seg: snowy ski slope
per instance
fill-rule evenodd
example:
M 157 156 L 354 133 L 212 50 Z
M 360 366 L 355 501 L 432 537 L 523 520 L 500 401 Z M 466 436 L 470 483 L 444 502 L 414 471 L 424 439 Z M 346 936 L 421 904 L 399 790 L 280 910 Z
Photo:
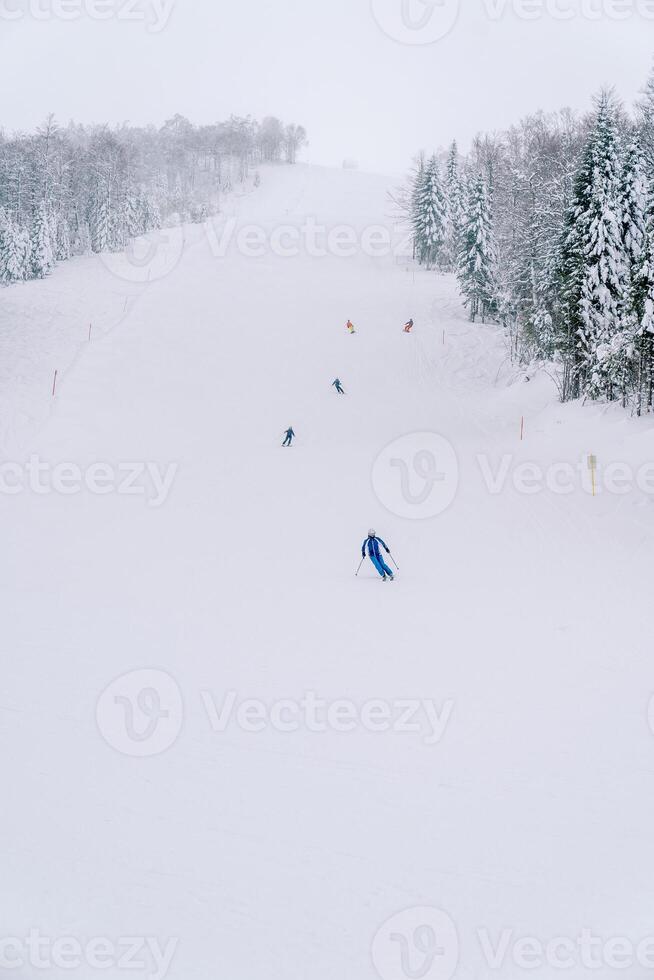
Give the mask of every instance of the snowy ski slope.
M 653 423 L 598 406 L 558 406 L 552 381 L 542 373 L 528 381 L 510 367 L 501 330 L 467 323 L 453 280 L 414 270 L 396 256 L 279 256 L 268 246 L 255 258 L 232 246 L 219 256 L 223 227 L 189 229 L 171 273 L 142 286 L 111 273 L 99 258 L 71 262 L 46 281 L 2 292 L 13 313 L 1 340 L 9 356 L 17 333 L 25 365 L 39 361 L 38 331 L 56 293 L 58 315 L 80 326 L 106 312 L 106 325 L 63 374 L 53 406 L 41 403 L 58 352 L 40 368 L 40 402 L 25 389 L 18 435 L 5 418 L 5 454 L 16 463 L 34 454 L 50 464 L 177 467 L 171 493 L 155 508 L 141 494 L 25 492 L 2 496 L 4 560 L 2 733 L 5 750 L 2 935 L 92 938 L 150 937 L 178 943 L 164 974 L 173 980 L 345 980 L 524 976 L 509 947 L 501 966 L 491 970 L 480 935 L 572 939 L 588 928 L 604 940 L 652 936 L 654 738 L 650 732 L 652 498 L 646 487 L 589 495 L 586 456 L 595 454 L 600 465 L 654 461 Z M 282 226 L 392 225 L 385 178 L 299 166 L 266 170 L 261 189 L 235 202 L 235 232 L 255 222 L 270 235 Z M 571 494 L 518 492 L 512 481 L 516 466 L 582 462 Z M 356 580 L 361 544 L 371 526 L 390 544 L 401 571 L 394 584 L 381 582 L 367 561 Z M 384 932 L 383 925 L 405 909 L 437 908 L 452 925 L 430 967 L 413 931 L 434 913 L 411 912 Z M 459 479 L 444 455 L 432 492 L 413 468 L 417 454 L 433 445 L 417 432 L 447 438 L 458 459 Z M 50 976 L 125 977 L 125 965 L 109 958 L 107 969 L 53 967 Z M 478 458 L 494 473 L 511 453 L 506 487 L 489 493 Z M 575 960 L 570 976 L 615 977 L 606 953 L 597 970 Z M 281 450 L 282 432 L 292 424 L 298 437 L 292 450 Z M 25 961 L 12 975 L 30 979 L 44 973 Z M 443 513 L 422 517 L 450 492 L 454 500 Z M 619 974 L 636 980 L 649 972 L 636 962 Z M 421 730 L 406 732 L 407 701 Z M 340 398 L 329 385 L 338 375 L 348 394 Z M 536 976 L 560 976 L 552 960 Z M 153 965 L 130 976 L 164 976 Z M 412 336 L 401 331 L 410 315 L 417 323 Z M 310 717 L 312 698 L 326 705 Z

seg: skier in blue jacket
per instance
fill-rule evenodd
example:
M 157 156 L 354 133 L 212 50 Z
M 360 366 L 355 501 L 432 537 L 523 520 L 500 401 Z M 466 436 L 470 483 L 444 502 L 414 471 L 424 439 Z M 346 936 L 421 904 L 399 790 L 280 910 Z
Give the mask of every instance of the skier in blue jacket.
M 394 581 L 394 575 L 391 569 L 385 563 L 381 555 L 380 544 L 389 555 L 391 551 L 386 544 L 381 538 L 377 537 L 375 530 L 370 530 L 367 539 L 363 542 L 362 551 L 362 558 L 365 558 L 367 550 L 369 556 L 375 567 L 384 581 L 388 579 Z
M 285 433 L 285 439 L 283 443 L 283 447 L 288 447 L 292 446 L 292 441 L 295 436 L 294 430 L 291 426 Z

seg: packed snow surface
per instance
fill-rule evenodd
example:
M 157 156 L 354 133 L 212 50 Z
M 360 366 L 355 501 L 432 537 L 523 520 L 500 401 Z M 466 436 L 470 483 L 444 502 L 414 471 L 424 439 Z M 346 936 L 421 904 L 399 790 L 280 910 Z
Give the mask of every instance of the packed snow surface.
M 654 458 L 653 422 L 595 404 L 560 406 L 551 377 L 512 369 L 500 327 L 468 323 L 453 279 L 414 269 L 408 258 L 361 245 L 366 229 L 392 223 L 388 180 L 356 172 L 289 167 L 265 169 L 260 189 L 235 199 L 218 222 L 185 228 L 148 281 L 110 257 L 73 260 L 43 282 L 9 288 L 0 294 L 4 460 L 112 467 L 147 464 L 173 484 L 150 492 L 3 492 L 3 680 L 0 710 L 4 747 L 2 936 L 91 939 L 141 937 L 175 945 L 171 963 L 133 973 L 109 955 L 106 968 L 51 966 L 51 976 L 164 976 L 177 980 L 344 980 L 523 976 L 513 948 L 519 938 L 624 937 L 635 945 L 652 934 L 654 739 L 650 729 L 653 509 L 646 464 Z M 369 527 L 387 541 L 401 570 L 394 582 L 383 583 L 368 560 L 354 577 Z M 355 229 L 354 255 L 321 254 L 307 241 L 308 226 Z M 603 486 L 609 464 L 626 463 L 641 481 L 615 493 Z M 616 976 L 605 949 L 594 971 L 574 956 L 574 976 Z M 496 949 L 505 929 L 513 936 L 501 964 L 492 971 L 482 936 Z M 301 245 L 282 255 L 273 233 L 294 225 Z M 254 257 L 238 233 L 255 223 L 265 244 Z M 24 950 L 16 978 L 43 976 Z M 429 922 L 442 926 L 439 952 L 430 958 Z M 620 976 L 639 979 L 648 972 L 636 958 Z M 570 493 L 556 492 L 568 472 L 555 464 L 575 466 Z M 597 457 L 597 496 L 590 493 L 590 455 Z M 550 954 L 537 976 L 561 976 Z M 291 450 L 280 446 L 289 425 L 298 435 Z M 339 376 L 348 395 L 330 386 Z M 20 481 L 14 466 L 4 484 Z

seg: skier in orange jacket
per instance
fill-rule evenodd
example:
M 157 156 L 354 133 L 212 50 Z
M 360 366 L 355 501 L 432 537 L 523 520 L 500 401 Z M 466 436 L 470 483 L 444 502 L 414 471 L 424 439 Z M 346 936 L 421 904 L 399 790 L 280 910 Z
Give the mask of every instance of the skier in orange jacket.
M 346 327 L 350 334 L 354 334 L 356 332 L 353 324 L 351 320 L 349 318 L 346 325 Z

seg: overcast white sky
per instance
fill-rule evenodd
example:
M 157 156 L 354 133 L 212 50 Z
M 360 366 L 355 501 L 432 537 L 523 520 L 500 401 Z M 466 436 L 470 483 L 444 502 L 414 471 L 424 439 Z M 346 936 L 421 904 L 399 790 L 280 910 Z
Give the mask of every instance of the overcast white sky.
M 312 142 L 304 157 L 314 163 L 340 164 L 344 157 L 355 157 L 364 169 L 400 173 L 418 148 L 439 146 L 456 137 L 465 151 L 475 131 L 503 128 L 535 108 L 589 108 L 592 94 L 603 84 L 614 84 L 625 102 L 632 103 L 650 70 L 654 48 L 654 0 L 460 0 L 425 0 L 137 0 L 148 20 L 134 19 L 133 0 L 0 0 L 0 88 L 4 94 L 0 124 L 7 131 L 32 129 L 52 110 L 60 121 L 160 123 L 178 111 L 196 122 L 211 122 L 232 114 L 274 115 L 306 125 Z M 447 34 L 435 43 L 414 43 L 446 31 L 458 10 L 458 19 Z M 95 2 L 111 19 L 94 19 Z M 59 3 L 72 19 L 63 21 Z

